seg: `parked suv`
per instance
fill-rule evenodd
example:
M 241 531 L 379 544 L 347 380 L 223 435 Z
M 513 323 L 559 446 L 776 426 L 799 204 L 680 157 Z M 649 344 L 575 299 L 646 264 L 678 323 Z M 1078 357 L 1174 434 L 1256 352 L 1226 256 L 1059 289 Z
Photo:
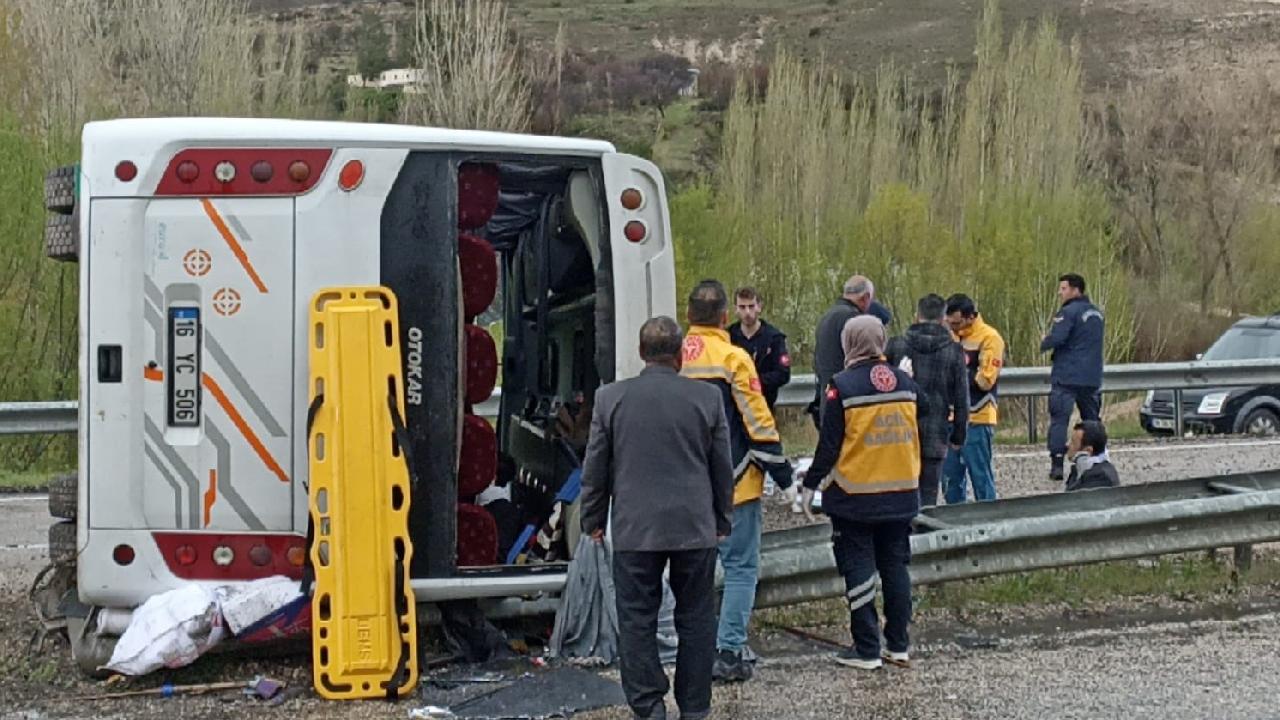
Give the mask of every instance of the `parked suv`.
M 1181 393 L 1184 429 L 1194 432 L 1272 435 L 1280 431 L 1280 385 L 1185 390 Z M 1221 335 L 1199 359 L 1214 361 L 1249 360 L 1272 358 L 1280 358 L 1280 314 L 1267 317 L 1251 317 L 1240 320 Z M 1174 433 L 1173 391 L 1169 390 L 1148 391 L 1140 411 L 1141 425 L 1152 435 L 1166 435 Z

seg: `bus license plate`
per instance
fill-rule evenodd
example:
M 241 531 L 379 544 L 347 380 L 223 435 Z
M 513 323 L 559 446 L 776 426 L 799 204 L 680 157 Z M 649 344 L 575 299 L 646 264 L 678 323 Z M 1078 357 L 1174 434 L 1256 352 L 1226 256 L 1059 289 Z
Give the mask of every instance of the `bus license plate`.
M 169 331 L 168 386 L 169 391 L 168 412 L 168 422 L 170 426 L 183 427 L 199 427 L 201 397 L 200 382 L 200 310 L 196 307 L 174 307 L 169 310 Z

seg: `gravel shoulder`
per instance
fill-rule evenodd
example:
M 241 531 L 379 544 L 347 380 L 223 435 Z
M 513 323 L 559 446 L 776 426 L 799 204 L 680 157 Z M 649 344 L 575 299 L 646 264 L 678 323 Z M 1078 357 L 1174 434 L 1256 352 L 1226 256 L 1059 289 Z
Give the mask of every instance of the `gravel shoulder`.
M 716 688 L 714 718 L 843 717 L 924 718 L 1167 717 L 1175 710 L 1188 717 L 1238 718 L 1273 716 L 1271 685 L 1280 666 L 1280 584 L 1270 583 L 1215 597 L 1154 598 L 1074 606 L 935 608 L 920 611 L 914 630 L 916 667 L 863 674 L 832 665 L 827 646 L 764 626 L 753 639 L 764 658 L 752 683 Z M 405 717 L 409 708 L 426 702 L 326 703 L 310 690 L 310 662 L 306 656 L 259 659 L 229 654 L 203 659 L 197 666 L 136 681 L 131 687 L 248 679 L 261 673 L 290 683 L 290 698 L 275 707 L 231 693 L 198 697 L 86 701 L 79 698 L 103 692 L 103 684 L 82 678 L 72 666 L 65 639 L 34 647 L 30 642 L 38 627 L 24 596 L 28 583 L 44 562 L 47 519 L 40 497 L 0 496 L 0 631 L 0 718 L 217 718 L 230 716 L 346 718 Z M 1125 483 L 1266 470 L 1277 466 L 1278 441 L 1214 441 L 1118 443 L 1112 455 Z M 1048 481 L 1044 448 L 1003 446 L 997 449 L 997 487 L 1005 497 L 1059 491 L 1059 484 Z M 784 505 L 769 503 L 765 522 L 770 529 L 804 522 Z M 813 624 L 804 629 L 837 641 L 847 641 L 847 627 Z M 623 710 L 608 710 L 578 716 L 598 720 L 627 717 Z

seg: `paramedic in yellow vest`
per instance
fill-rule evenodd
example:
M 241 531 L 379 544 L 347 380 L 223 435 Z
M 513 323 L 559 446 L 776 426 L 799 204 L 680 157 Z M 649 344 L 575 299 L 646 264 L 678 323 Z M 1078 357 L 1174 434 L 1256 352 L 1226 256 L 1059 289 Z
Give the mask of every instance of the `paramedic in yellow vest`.
M 911 521 L 919 512 L 920 445 L 917 421 L 918 387 L 908 374 L 883 360 L 886 340 L 883 322 L 871 315 L 861 315 L 847 321 L 841 332 L 845 369 L 834 376 L 825 390 L 821 429 L 813 463 L 804 478 L 802 505 L 808 513 L 815 490 L 822 489 L 821 510 L 831 518 L 833 550 L 837 567 L 845 582 L 853 644 L 835 655 L 836 662 L 856 669 L 873 670 L 881 667 L 882 659 L 905 667 L 909 662 L 908 631 L 912 610 L 909 572 Z M 874 601 L 878 583 L 883 593 L 885 647 L 881 646 L 881 624 Z
M 971 298 L 961 293 L 948 298 L 946 310 L 948 324 L 962 346 L 969 378 L 969 425 L 964 444 L 958 449 L 949 449 L 943 468 L 944 496 L 948 504 L 962 503 L 966 501 L 968 481 L 972 482 L 974 498 L 979 501 L 995 500 L 997 496 L 992 461 L 992 444 L 998 417 L 998 382 L 1005 355 L 1005 343 L 1000 334 L 983 320 Z
M 752 675 L 751 657 L 746 654 L 747 630 L 754 603 L 758 574 L 762 519 L 761 501 L 765 472 L 792 498 L 792 467 L 784 455 L 780 437 L 764 397 L 756 368 L 746 351 L 732 344 L 727 330 L 727 294 L 721 282 L 705 279 L 694 288 L 688 300 L 687 317 L 690 326 L 684 341 L 681 375 L 714 384 L 720 391 L 730 433 L 730 448 L 735 480 L 732 533 L 717 546 L 725 575 L 717 635 L 717 655 L 712 673 L 717 680 L 732 682 L 749 680 Z

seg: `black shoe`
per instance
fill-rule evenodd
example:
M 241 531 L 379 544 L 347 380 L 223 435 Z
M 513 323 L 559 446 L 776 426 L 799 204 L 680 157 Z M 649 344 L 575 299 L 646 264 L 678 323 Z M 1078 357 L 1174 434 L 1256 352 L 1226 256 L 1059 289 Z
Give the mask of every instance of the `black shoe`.
M 664 703 L 659 703 L 647 714 L 641 714 L 633 712 L 633 716 L 634 720 L 668 720 Z
M 713 665 L 713 680 L 724 682 L 743 682 L 751 679 L 753 675 L 753 669 L 750 663 L 746 661 L 740 653 L 728 650 L 719 650 Z
M 848 647 L 836 653 L 833 658 L 838 663 L 847 667 L 863 670 L 879 670 L 883 665 L 883 661 L 880 657 L 868 658 L 860 657 L 856 652 L 853 647 Z
M 1056 455 L 1051 457 L 1051 467 L 1049 475 L 1051 480 L 1060 481 L 1064 480 L 1064 461 L 1063 456 Z

